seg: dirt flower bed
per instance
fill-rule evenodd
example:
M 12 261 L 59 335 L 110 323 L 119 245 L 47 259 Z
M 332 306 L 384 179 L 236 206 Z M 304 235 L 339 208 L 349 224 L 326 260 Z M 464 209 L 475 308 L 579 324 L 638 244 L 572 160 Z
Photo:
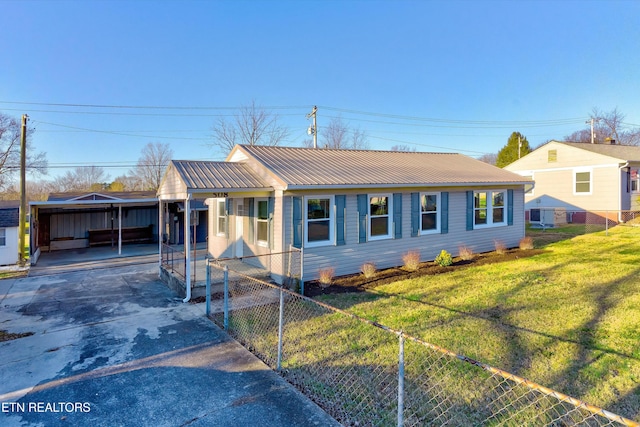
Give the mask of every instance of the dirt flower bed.
M 475 254 L 472 260 L 463 260 L 459 258 L 454 258 L 454 262 L 451 266 L 443 267 L 431 262 L 421 262 L 418 270 L 409 272 L 401 266 L 380 270 L 372 277 L 367 279 L 362 273 L 337 277 L 332 280 L 332 284 L 328 286 L 322 285 L 317 280 L 305 282 L 305 295 L 311 297 L 327 294 L 337 293 L 360 292 L 397 281 L 425 276 L 445 273 L 467 267 L 503 262 L 532 256 L 542 253 L 543 249 L 522 250 L 515 248 L 500 254 L 493 252 Z
M 33 335 L 33 333 L 32 332 L 24 333 L 10 333 L 5 330 L 0 330 L 0 342 L 8 341 L 16 339 Z

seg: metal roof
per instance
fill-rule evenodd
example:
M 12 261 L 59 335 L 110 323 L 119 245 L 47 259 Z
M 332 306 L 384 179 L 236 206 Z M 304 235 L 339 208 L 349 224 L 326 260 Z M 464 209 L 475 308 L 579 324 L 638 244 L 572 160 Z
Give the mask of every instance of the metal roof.
M 107 191 L 99 192 L 90 192 L 66 192 L 50 193 L 47 200 L 48 202 L 59 201 L 76 201 L 80 202 L 87 201 L 96 201 L 98 200 L 106 202 L 123 200 L 138 199 L 149 199 L 152 201 L 156 199 L 155 191 L 140 191 L 118 192 L 111 192 Z
M 263 181 L 250 167 L 243 163 L 204 161 L 193 161 L 173 160 L 171 162 L 188 189 L 217 190 L 240 189 L 268 189 L 272 187 Z
M 451 153 L 398 152 L 390 151 L 321 149 L 282 147 L 254 146 L 243 145 L 239 147 L 284 181 L 290 189 L 299 187 L 338 186 L 354 187 L 446 185 L 523 183 L 523 178 L 516 174 L 463 155 Z
M 621 145 L 581 143 L 571 142 L 565 142 L 555 141 L 565 145 L 608 156 L 616 158 L 626 162 L 627 161 L 640 161 L 640 146 Z

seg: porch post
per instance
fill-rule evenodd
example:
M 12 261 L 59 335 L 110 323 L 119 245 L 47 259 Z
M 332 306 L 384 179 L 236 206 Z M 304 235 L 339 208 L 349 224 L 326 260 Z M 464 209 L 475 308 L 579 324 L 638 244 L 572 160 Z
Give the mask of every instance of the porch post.
M 122 204 L 118 205 L 118 255 L 121 255 L 122 251 Z
M 159 240 L 158 244 L 159 252 L 159 268 L 162 264 L 162 248 L 164 231 L 163 204 L 161 199 L 158 199 L 158 210 L 159 214 L 158 219 L 158 234 Z
M 185 278 L 186 296 L 183 302 L 188 302 L 191 297 L 191 267 L 190 244 L 191 235 L 190 234 L 190 216 L 191 218 L 190 209 L 190 204 L 191 194 L 188 194 L 185 200 L 184 209 L 184 241 L 185 263 Z

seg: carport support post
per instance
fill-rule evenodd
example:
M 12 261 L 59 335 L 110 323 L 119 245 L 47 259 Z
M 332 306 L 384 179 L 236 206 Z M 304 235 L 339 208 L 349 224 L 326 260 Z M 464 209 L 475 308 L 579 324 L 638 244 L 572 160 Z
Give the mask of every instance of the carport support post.
M 205 284 L 206 292 L 206 316 L 208 317 L 210 316 L 211 294 L 211 275 L 210 271 L 209 258 L 206 258 L 205 262 L 206 274 L 206 286 Z
M 122 251 L 122 205 L 118 205 L 118 255 L 121 255 Z
M 185 200 L 184 209 L 184 248 L 185 260 L 184 258 L 185 266 L 185 286 L 186 296 L 182 302 L 188 302 L 191 298 L 191 270 L 190 247 L 191 234 L 190 231 L 190 204 L 191 194 L 188 194 Z
M 226 264 L 223 269 L 224 294 L 224 318 L 223 322 L 224 330 L 228 330 L 229 303 L 228 299 L 229 295 L 228 282 L 228 267 Z

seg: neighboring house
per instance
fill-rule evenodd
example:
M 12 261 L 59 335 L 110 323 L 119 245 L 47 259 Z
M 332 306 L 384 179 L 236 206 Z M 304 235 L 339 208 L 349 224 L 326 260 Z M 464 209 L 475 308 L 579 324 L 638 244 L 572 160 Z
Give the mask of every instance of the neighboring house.
M 186 212 L 190 209 L 191 199 L 206 198 L 209 206 L 208 252 L 211 257 L 236 257 L 283 252 L 294 246 L 303 250 L 303 280 L 316 279 L 321 268 L 333 267 L 336 275 L 357 273 L 364 262 L 373 262 L 380 268 L 403 265 L 402 257 L 407 251 L 419 250 L 422 260 L 433 260 L 442 248 L 456 255 L 463 244 L 477 252 L 494 250 L 496 239 L 514 248 L 524 235 L 524 188 L 527 180 L 518 175 L 459 154 L 314 149 L 239 145 L 234 148 L 225 162 L 193 161 L 171 161 L 158 192 L 162 212 L 164 203 L 184 200 Z
M 529 210 L 533 209 L 532 218 L 538 209 L 549 208 L 558 208 L 566 210 L 597 211 L 612 211 L 611 217 L 617 216 L 618 211 L 640 210 L 640 190 L 638 172 L 640 165 L 640 147 L 611 144 L 594 144 L 551 141 L 504 168 L 536 182 L 534 188 L 525 194 L 525 209 Z
M 10 265 L 17 264 L 19 260 L 18 240 L 19 216 L 19 201 L 0 201 L 0 265 Z

